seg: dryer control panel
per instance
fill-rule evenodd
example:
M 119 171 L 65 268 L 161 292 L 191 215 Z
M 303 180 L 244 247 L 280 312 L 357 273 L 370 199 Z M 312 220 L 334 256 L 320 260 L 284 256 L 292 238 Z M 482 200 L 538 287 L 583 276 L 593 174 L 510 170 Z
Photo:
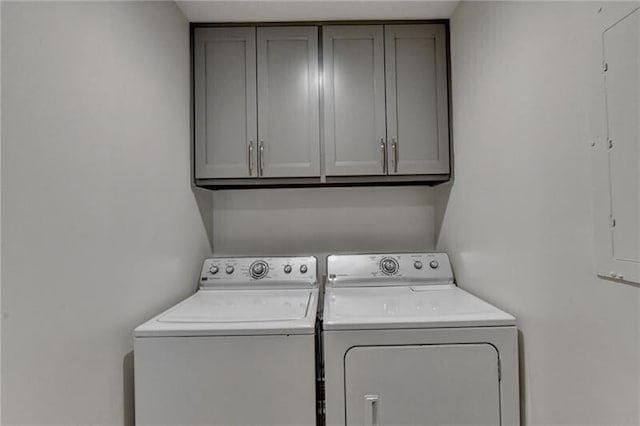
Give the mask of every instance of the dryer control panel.
M 359 286 L 429 284 L 450 284 L 454 282 L 453 274 L 447 253 L 379 253 L 375 254 L 332 255 L 327 258 L 327 272 L 328 284 L 336 286 Z
M 208 258 L 204 262 L 200 278 L 200 288 L 216 288 L 227 287 L 231 288 L 254 287 L 258 285 L 273 286 L 279 285 L 288 287 L 317 286 L 317 259 L 311 255 L 304 257 L 266 257 L 262 258 L 250 257 L 218 257 Z

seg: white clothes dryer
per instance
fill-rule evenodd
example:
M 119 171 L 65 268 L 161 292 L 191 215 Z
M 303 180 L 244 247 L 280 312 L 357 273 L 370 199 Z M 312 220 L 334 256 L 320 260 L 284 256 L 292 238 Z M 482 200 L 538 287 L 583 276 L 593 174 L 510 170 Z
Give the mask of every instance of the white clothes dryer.
M 135 409 L 137 425 L 316 425 L 315 327 L 318 298 L 317 265 L 315 257 L 274 257 L 258 258 L 237 257 L 205 259 L 198 292 L 135 329 L 134 357 L 135 361 Z
M 517 330 L 515 318 L 456 286 L 448 256 L 443 253 L 395 253 L 389 254 L 333 255 L 327 259 L 327 281 L 323 317 L 323 343 L 327 425 L 370 426 L 401 425 L 519 425 L 519 392 Z

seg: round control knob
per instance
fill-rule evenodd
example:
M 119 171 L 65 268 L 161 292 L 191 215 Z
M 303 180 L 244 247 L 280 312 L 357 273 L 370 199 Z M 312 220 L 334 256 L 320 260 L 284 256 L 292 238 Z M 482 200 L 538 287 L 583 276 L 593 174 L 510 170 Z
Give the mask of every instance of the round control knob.
M 418 260 L 414 262 L 414 268 L 419 270 L 422 269 L 423 265 L 421 261 Z
M 258 263 L 253 266 L 252 271 L 257 275 L 261 275 L 264 271 L 264 265 L 260 263 Z
M 284 271 L 287 275 L 288 274 L 292 272 L 292 268 L 291 265 L 288 264 L 284 266 Z
M 433 269 L 437 269 L 439 266 L 439 264 L 437 260 L 432 260 L 431 262 L 430 260 L 429 266 Z
M 250 267 L 250 273 L 251 277 L 255 279 L 259 279 L 265 276 L 267 273 L 269 269 L 268 264 L 263 261 L 255 261 Z
M 396 260 L 392 258 L 383 258 L 380 263 L 380 267 L 382 272 L 387 275 L 391 275 L 395 274 L 398 270 L 398 264 Z
M 304 264 L 300 266 L 300 273 L 304 274 L 308 271 L 308 267 Z
M 214 275 L 218 273 L 219 271 L 219 267 L 215 265 L 213 265 L 209 268 L 209 272 Z
M 234 271 L 235 270 L 233 266 L 230 265 L 226 267 L 225 272 L 228 274 L 232 274 Z

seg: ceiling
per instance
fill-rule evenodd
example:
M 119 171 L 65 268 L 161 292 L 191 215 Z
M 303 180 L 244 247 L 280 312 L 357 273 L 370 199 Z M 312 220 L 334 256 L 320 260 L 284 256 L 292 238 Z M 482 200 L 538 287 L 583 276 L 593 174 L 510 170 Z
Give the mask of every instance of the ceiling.
M 404 19 L 446 19 L 451 17 L 459 1 L 405 1 L 401 0 L 393 1 L 344 1 L 336 0 L 328 1 L 306 0 L 287 1 L 275 0 L 248 1 L 242 0 L 219 0 L 205 1 L 176 1 L 179 8 L 190 22 L 246 22 L 324 20 Z

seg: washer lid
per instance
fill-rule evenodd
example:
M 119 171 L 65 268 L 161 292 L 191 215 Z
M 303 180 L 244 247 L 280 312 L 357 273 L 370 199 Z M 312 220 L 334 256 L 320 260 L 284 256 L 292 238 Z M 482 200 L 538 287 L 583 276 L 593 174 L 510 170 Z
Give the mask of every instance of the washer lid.
M 359 287 L 327 288 L 323 318 L 324 330 L 386 329 L 459 327 L 478 326 L 494 326 L 515 325 L 515 318 L 454 285 L 427 285 L 423 286 Z
M 175 323 L 198 323 L 202 322 L 213 323 L 243 322 L 287 321 L 305 319 L 311 298 L 310 290 L 293 290 L 284 292 L 270 291 L 244 291 L 199 291 L 188 303 L 180 304 L 158 317 L 158 322 Z
M 280 289 L 258 290 L 202 290 L 135 329 L 135 337 L 164 336 L 242 335 L 263 334 L 313 334 L 317 307 L 317 289 Z

